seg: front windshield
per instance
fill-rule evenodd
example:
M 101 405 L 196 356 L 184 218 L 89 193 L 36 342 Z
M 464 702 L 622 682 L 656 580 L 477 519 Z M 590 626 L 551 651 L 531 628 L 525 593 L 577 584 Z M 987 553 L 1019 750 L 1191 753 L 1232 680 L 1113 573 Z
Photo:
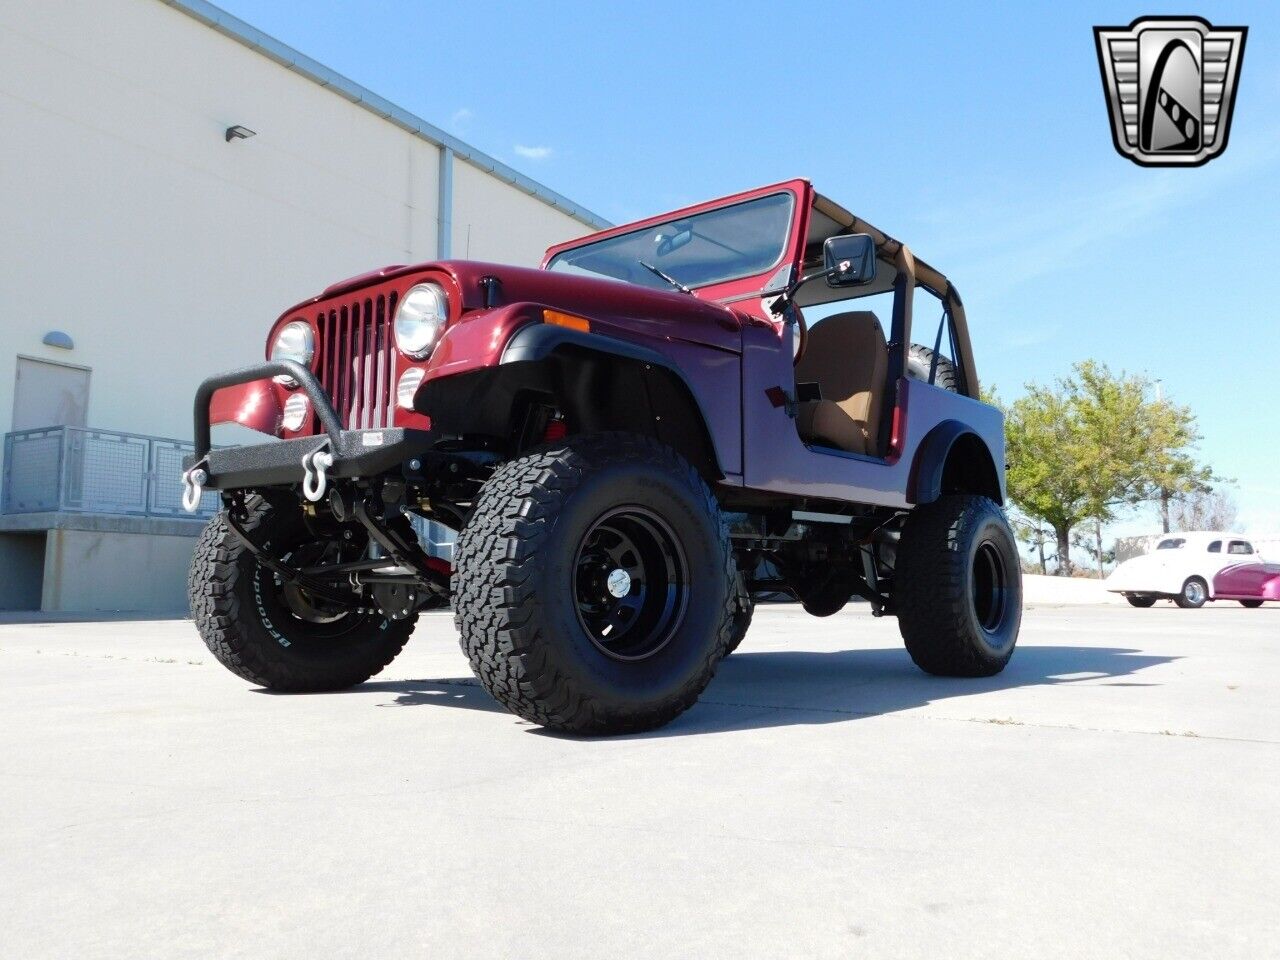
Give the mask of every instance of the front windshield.
M 684 217 L 571 249 L 558 254 L 547 266 L 549 270 L 601 276 L 654 288 L 670 290 L 672 285 L 642 265 L 643 260 L 683 285 L 694 288 L 763 273 L 779 263 L 785 251 L 793 205 L 792 193 L 783 192 Z

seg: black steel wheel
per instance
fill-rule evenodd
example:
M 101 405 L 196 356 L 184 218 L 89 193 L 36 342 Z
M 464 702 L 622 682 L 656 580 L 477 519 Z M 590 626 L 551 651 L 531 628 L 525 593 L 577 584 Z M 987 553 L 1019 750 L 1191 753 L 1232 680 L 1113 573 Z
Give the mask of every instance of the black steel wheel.
M 604 514 L 583 536 L 575 564 L 574 587 L 579 622 L 590 639 L 605 656 L 620 660 L 640 660 L 653 655 L 669 642 L 683 620 L 689 593 L 689 575 L 682 547 L 667 523 L 653 512 L 639 507 L 621 507 Z
M 1243 599 L 1238 602 L 1247 609 L 1255 609 L 1261 607 L 1263 604 L 1263 600 L 1259 599 Z
M 667 723 L 694 703 L 726 653 L 735 626 L 737 573 L 725 525 L 714 497 L 698 473 L 672 449 L 643 436 L 613 433 L 571 438 L 504 464 L 485 484 L 455 550 L 454 606 L 462 647 L 483 687 L 517 715 L 543 726 L 578 733 L 616 733 L 650 729 Z
M 1010 573 L 1006 560 L 994 539 L 984 539 L 977 546 L 972 562 L 971 588 L 974 615 L 985 635 L 996 635 L 1008 619 L 1011 598 L 1010 583 Z
M 1149 608 L 1153 606 L 1156 601 L 1157 597 L 1149 594 L 1124 594 L 1125 598 L 1130 605 L 1139 608 Z
M 1020 625 L 1022 604 L 1021 571 L 1015 542 L 1001 507 L 983 496 L 947 495 L 932 503 L 915 508 L 906 520 L 897 553 L 894 592 L 900 630 L 912 660 L 926 672 L 947 676 L 989 676 L 1001 672 L 1014 652 Z

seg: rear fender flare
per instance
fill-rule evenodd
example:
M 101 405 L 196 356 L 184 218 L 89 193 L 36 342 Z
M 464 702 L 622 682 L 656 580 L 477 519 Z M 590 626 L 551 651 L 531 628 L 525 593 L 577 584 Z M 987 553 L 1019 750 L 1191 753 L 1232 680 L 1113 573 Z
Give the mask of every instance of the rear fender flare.
M 935 501 L 946 492 L 963 492 L 986 496 L 1002 506 L 1005 500 L 1001 473 L 997 468 L 989 446 L 971 426 L 956 420 L 945 420 L 935 426 L 922 441 L 914 458 L 908 488 L 907 500 L 917 505 Z

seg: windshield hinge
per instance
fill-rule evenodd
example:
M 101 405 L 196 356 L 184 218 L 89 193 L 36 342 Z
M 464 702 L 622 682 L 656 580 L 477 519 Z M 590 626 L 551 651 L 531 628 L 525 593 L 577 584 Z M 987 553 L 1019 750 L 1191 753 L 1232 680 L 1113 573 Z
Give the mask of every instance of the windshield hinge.
M 484 295 L 484 302 L 483 304 L 486 309 L 496 306 L 501 292 L 501 282 L 499 278 L 491 275 L 487 275 L 480 278 L 479 283 Z

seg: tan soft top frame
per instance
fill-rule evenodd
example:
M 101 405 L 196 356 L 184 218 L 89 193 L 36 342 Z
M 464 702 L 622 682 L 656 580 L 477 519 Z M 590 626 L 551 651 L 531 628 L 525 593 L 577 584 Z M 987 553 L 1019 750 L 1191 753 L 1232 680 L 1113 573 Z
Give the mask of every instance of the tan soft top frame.
M 909 293 L 916 286 L 921 286 L 939 298 L 951 320 L 955 340 L 956 362 L 961 381 L 959 387 L 962 394 L 978 400 L 980 391 L 963 304 L 953 284 L 940 272 L 916 258 L 905 244 L 857 217 L 824 196 L 815 193 L 813 205 L 815 211 L 835 222 L 843 233 L 863 233 L 872 237 L 877 247 L 877 259 L 893 267 L 894 273 L 887 283 L 877 283 L 862 296 L 894 290 L 894 313 L 891 333 L 890 360 L 894 367 L 901 365 L 900 375 L 905 375 L 906 345 L 911 344 L 912 298 Z M 830 299 L 848 299 L 847 293 Z

